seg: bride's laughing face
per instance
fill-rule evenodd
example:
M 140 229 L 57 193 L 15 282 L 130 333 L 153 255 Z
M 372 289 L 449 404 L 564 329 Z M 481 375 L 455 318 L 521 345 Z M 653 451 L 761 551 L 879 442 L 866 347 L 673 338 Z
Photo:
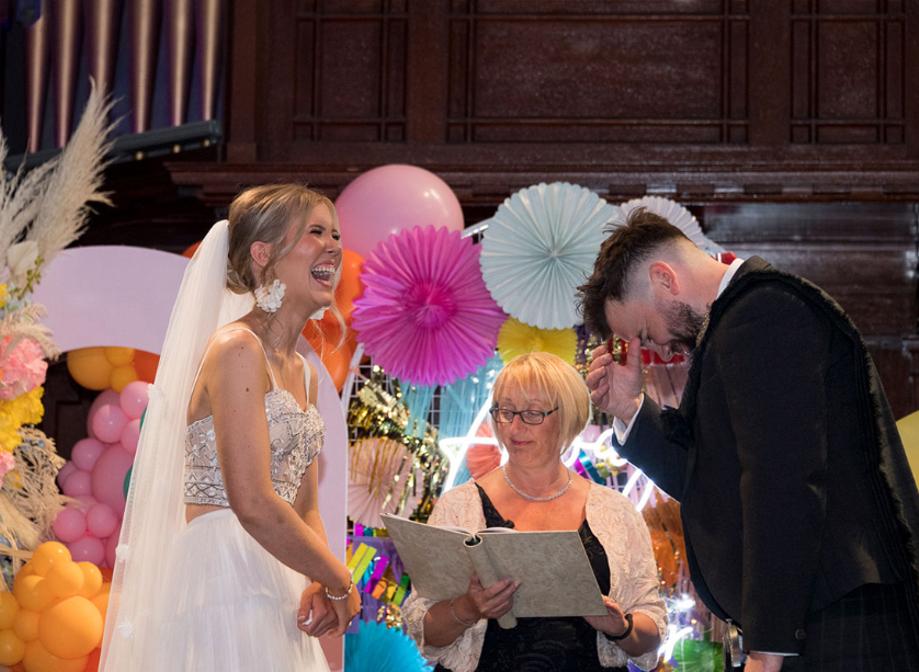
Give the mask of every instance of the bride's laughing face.
M 321 203 L 315 206 L 310 213 L 302 234 L 292 250 L 279 261 L 275 268 L 276 275 L 287 287 L 287 296 L 292 298 L 296 297 L 310 305 L 311 312 L 331 305 L 334 300 L 335 287 L 342 260 L 342 249 L 339 230 L 328 207 Z M 288 236 L 295 236 L 295 228 L 292 221 Z

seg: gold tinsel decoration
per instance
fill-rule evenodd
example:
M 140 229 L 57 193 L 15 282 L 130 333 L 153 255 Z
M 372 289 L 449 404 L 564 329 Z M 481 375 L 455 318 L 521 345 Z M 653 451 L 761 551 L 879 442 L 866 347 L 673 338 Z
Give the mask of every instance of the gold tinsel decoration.
M 434 504 L 442 489 L 450 462 L 437 445 L 437 430 L 428 423 L 422 436 L 411 436 L 408 409 L 392 394 L 385 390 L 385 375 L 380 367 L 374 367 L 371 377 L 362 387 L 349 409 L 348 422 L 355 440 L 385 437 L 403 444 L 407 451 L 405 459 L 411 459 L 414 464 L 401 488 L 394 487 L 382 506 L 388 505 L 391 497 L 399 497 L 397 511 L 404 512 L 410 497 L 418 497 L 418 504 L 412 517 L 421 522 L 426 521 Z M 394 383 L 396 395 L 399 395 L 398 385 Z M 401 468 L 397 473 L 405 473 Z M 421 475 L 421 483 L 416 475 Z

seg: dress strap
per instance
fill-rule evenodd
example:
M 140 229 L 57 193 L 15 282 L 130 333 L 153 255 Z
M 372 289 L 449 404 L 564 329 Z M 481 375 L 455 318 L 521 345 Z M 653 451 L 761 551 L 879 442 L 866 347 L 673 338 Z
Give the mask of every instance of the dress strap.
M 246 327 L 237 326 L 222 330 L 225 331 L 234 331 L 239 330 L 247 332 L 253 336 L 260 346 L 266 359 L 266 364 L 273 386 L 273 390 L 277 390 L 278 386 L 267 353 L 261 340 L 255 333 Z M 216 340 L 212 339 L 202 357 L 192 385 L 191 389 L 194 390 L 201 372 L 207 356 L 215 341 Z M 309 375 L 307 372 L 307 380 Z

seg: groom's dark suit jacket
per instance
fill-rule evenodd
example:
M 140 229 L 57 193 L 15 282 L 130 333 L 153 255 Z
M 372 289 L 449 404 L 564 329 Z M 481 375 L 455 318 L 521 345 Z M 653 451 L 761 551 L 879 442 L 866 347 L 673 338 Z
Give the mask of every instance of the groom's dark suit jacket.
M 756 256 L 743 264 L 724 292 L 712 305 L 708 323 L 694 352 L 689 377 L 679 409 L 663 411 L 647 398 L 621 452 L 680 503 L 692 580 L 704 602 L 721 618 L 731 618 L 743 627 L 745 650 L 798 653 L 804 651 L 808 613 L 822 609 L 863 584 L 904 582 L 912 597 L 914 627 L 919 628 L 919 578 L 916 542 L 919 537 L 919 495 L 875 368 L 855 327 L 836 302 L 808 281 L 776 270 Z

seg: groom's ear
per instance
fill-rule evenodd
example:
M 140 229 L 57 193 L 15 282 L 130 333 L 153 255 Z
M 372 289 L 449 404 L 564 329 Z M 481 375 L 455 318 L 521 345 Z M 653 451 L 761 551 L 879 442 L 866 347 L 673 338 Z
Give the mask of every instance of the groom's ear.
M 662 261 L 655 261 L 649 267 L 649 275 L 653 293 L 661 298 L 671 298 L 681 293 L 681 289 L 680 281 L 676 271 L 672 266 Z

